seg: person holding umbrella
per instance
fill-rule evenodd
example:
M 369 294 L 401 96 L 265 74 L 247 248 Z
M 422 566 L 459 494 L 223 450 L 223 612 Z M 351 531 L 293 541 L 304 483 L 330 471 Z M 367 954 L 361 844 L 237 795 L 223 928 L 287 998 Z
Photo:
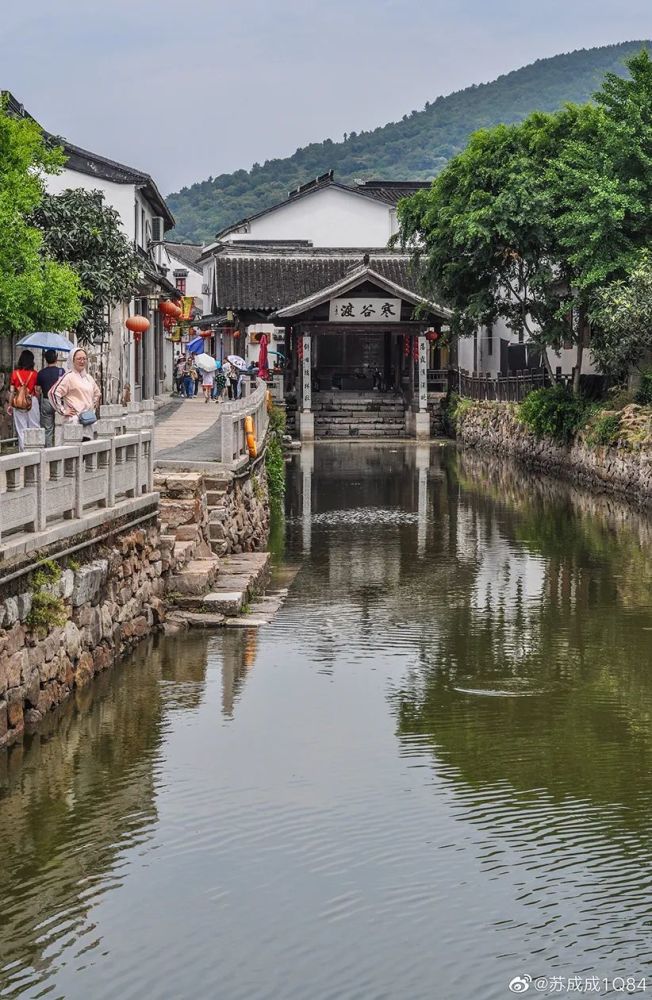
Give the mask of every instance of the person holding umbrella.
M 37 390 L 40 395 L 40 426 L 45 430 L 45 447 L 53 447 L 55 442 L 55 417 L 56 411 L 49 398 L 50 391 L 65 373 L 64 369 L 59 366 L 57 352 L 53 349 L 49 349 L 44 352 L 45 365 L 39 372 L 36 379 Z

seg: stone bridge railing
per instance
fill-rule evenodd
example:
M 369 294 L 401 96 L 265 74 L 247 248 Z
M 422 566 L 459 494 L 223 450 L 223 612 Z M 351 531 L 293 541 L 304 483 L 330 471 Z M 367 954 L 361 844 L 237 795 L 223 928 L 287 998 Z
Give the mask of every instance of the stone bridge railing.
M 27 553 L 43 544 L 65 538 L 117 516 L 134 512 L 153 491 L 153 412 L 125 412 L 122 406 L 102 406 L 100 418 L 94 426 L 96 436 L 92 440 L 82 441 L 82 426 L 67 424 L 57 430 L 64 440 L 53 448 L 44 448 L 44 432 L 40 429 L 27 430 L 26 435 L 26 450 L 20 453 L 0 457 L 0 560 Z
M 266 438 L 269 420 L 267 410 L 267 383 L 259 380 L 254 390 L 239 400 L 227 401 L 220 404 L 220 417 L 218 429 L 218 459 L 227 469 L 232 469 L 246 462 L 248 455 L 245 428 L 245 418 L 250 415 L 253 419 L 255 436 L 259 449 Z

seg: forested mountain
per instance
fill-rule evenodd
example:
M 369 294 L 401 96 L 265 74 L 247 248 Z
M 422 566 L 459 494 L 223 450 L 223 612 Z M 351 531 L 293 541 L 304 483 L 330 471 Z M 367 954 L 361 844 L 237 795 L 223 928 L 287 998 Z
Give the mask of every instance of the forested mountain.
M 608 70 L 625 75 L 624 60 L 644 47 L 652 48 L 650 41 L 637 41 L 569 53 L 538 61 L 487 84 L 476 85 L 427 103 L 424 109 L 404 115 L 402 120 L 365 132 L 349 134 L 342 143 L 329 139 L 298 149 L 291 157 L 268 160 L 262 165 L 204 180 L 169 196 L 167 200 L 178 222 L 172 238 L 206 243 L 224 226 L 283 200 L 292 189 L 334 167 L 336 180 L 346 183 L 356 179 L 430 179 L 464 146 L 471 132 L 482 127 L 519 121 L 535 110 L 554 111 L 566 102 L 582 103 L 590 99 Z

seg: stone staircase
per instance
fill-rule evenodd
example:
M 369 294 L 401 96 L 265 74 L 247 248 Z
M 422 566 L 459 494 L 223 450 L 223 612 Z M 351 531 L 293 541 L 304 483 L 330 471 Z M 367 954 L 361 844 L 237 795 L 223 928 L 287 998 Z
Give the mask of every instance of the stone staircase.
M 320 439 L 353 438 L 406 438 L 405 409 L 402 397 L 387 393 L 334 391 L 316 393 L 313 397 L 312 407 L 315 421 L 315 437 Z

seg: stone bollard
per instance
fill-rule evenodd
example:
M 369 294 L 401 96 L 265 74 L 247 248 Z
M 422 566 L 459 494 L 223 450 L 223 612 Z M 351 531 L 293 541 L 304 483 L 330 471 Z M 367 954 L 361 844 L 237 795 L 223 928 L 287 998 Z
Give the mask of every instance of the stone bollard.
M 116 436 L 116 427 L 114 421 L 110 419 L 99 419 L 94 426 L 97 436 L 103 438 L 108 438 Z
M 125 410 L 126 409 L 127 414 L 137 414 L 141 412 L 141 406 L 140 402 L 136 401 L 131 401 L 126 404 Z
M 142 426 L 145 429 L 151 429 L 155 427 L 155 416 L 154 412 L 145 412 L 141 414 Z
M 125 432 L 128 433 L 138 431 L 144 429 L 143 420 L 143 416 L 139 413 L 130 413 L 125 418 Z
M 154 400 L 150 399 L 146 399 L 141 401 L 140 405 L 141 413 L 151 412 L 152 414 L 156 408 Z
M 99 409 L 99 414 L 100 418 L 122 418 L 124 410 L 121 404 L 102 404 Z
M 84 428 L 80 424 L 70 423 L 64 423 L 63 428 L 63 444 L 82 443 L 83 441 L 83 432 Z
M 24 432 L 24 449 L 27 451 L 37 450 L 45 447 L 45 429 L 38 427 L 40 428 L 26 428 Z

